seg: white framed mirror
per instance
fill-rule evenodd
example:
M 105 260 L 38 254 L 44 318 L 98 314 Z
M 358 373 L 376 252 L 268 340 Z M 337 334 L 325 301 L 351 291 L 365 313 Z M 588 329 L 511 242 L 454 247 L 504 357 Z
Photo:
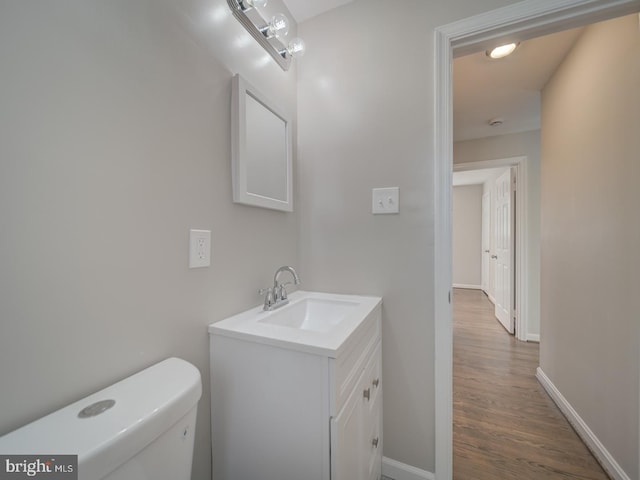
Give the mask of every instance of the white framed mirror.
M 233 202 L 284 211 L 293 211 L 292 190 L 292 125 L 287 115 L 238 74 L 233 77 L 232 98 L 232 160 Z

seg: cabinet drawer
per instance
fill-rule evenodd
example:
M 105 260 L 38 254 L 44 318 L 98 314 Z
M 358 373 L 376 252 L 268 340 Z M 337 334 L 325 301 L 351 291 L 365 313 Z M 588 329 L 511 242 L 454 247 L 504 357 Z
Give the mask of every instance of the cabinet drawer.
M 366 362 L 365 370 L 362 381 L 363 383 L 363 389 L 369 389 L 369 402 L 367 402 L 368 409 L 367 407 L 368 414 L 372 415 L 375 410 L 379 409 L 379 405 L 382 401 L 382 393 L 381 362 L 382 358 L 381 353 L 381 344 L 377 343 Z
M 330 386 L 331 415 L 336 415 L 340 410 L 355 387 L 368 361 L 381 337 L 381 309 L 379 305 L 371 313 L 367 319 L 363 322 L 361 331 L 357 333 L 348 348 L 335 359 L 330 359 L 330 376 L 334 379 Z

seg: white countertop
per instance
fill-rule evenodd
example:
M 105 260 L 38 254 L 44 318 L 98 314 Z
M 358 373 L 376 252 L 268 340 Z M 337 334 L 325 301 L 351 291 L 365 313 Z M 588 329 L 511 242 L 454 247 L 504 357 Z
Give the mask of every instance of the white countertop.
M 348 338 L 358 329 L 376 308 L 380 308 L 382 297 L 336 294 L 313 292 L 298 291 L 289 295 L 289 304 L 272 311 L 264 311 L 262 305 L 209 325 L 208 330 L 210 335 L 219 335 L 282 347 L 335 358 Z M 336 326 L 325 332 L 309 330 L 268 323 L 270 317 L 293 307 L 306 299 L 314 299 L 335 302 L 345 302 L 353 305 L 348 312 Z

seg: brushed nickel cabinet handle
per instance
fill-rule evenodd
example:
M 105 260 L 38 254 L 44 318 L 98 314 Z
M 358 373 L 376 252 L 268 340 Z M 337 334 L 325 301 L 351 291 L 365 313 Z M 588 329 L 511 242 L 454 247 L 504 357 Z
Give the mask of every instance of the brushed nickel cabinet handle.
M 370 400 L 370 388 L 367 388 L 363 393 L 363 397 L 368 400 Z
M 377 437 L 373 439 L 372 442 L 373 447 L 376 448 L 378 447 L 379 439 L 379 437 Z
M 374 387 L 378 387 L 379 383 L 379 378 L 376 378 L 372 383 Z

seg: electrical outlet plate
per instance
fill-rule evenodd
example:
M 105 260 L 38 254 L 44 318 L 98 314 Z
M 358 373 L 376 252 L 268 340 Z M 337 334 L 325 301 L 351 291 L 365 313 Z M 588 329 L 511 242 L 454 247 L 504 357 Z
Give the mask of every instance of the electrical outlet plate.
M 190 236 L 189 263 L 189 268 L 197 268 L 210 266 L 211 250 L 211 231 L 207 230 L 200 230 L 190 229 Z
M 399 213 L 399 187 L 390 187 L 386 188 L 374 188 L 372 191 L 372 214 L 395 214 Z

